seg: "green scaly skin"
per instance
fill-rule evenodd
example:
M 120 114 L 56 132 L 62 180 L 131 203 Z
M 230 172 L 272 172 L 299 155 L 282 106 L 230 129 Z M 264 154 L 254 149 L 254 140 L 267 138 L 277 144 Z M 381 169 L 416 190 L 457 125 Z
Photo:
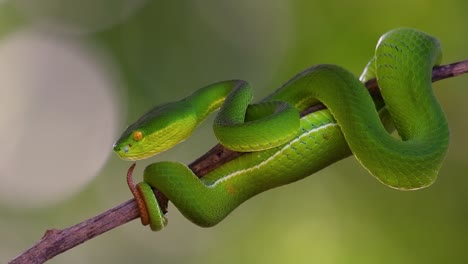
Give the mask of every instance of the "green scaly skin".
M 169 148 L 186 139 L 203 119 L 222 105 L 214 126 L 215 134 L 224 146 L 233 150 L 249 152 L 225 164 L 199 179 L 186 165 L 175 162 L 158 162 L 145 167 L 144 179 L 139 186 L 149 214 L 151 228 L 158 231 L 167 223 L 151 188 L 157 188 L 177 207 L 186 218 L 198 225 L 208 227 L 217 224 L 239 205 L 251 197 L 266 190 L 297 181 L 335 162 L 353 154 L 368 171 L 380 181 L 390 187 L 403 190 L 419 189 L 431 185 L 436 178 L 448 147 L 449 131 L 444 115 L 432 92 L 431 69 L 440 61 L 441 53 L 437 39 L 416 30 L 403 28 L 390 31 L 381 37 L 374 56 L 362 74 L 361 82 L 376 77 L 379 85 L 384 102 L 372 100 L 364 85 L 348 71 L 335 65 L 319 65 L 303 71 L 258 104 L 249 106 L 252 95 L 246 83 L 242 81 L 227 81 L 204 87 L 185 99 L 155 108 L 127 129 L 113 148 L 121 158 L 132 160 L 146 158 Z M 328 109 L 312 113 L 300 118 L 297 113 L 321 101 Z M 388 133 L 395 127 L 401 139 L 396 138 Z M 144 138 L 133 139 L 134 131 L 141 131 Z

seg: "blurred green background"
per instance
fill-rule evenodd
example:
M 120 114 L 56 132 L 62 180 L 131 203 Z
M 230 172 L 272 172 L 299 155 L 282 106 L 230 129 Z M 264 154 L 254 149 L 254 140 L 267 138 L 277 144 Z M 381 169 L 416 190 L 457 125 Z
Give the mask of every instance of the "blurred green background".
M 461 0 L 431 1 L 306 1 L 256 0 L 225 1 L 205 0 L 170 1 L 120 0 L 116 1 L 28 0 L 0 1 L 0 135 L 2 147 L 0 151 L 0 262 L 4 263 L 35 243 L 48 228 L 66 228 L 130 199 L 124 177 L 130 164 L 112 155 L 112 143 L 126 126 L 155 104 L 180 99 L 200 87 L 217 81 L 236 78 L 248 80 L 254 87 L 257 99 L 262 98 L 304 68 L 321 63 L 338 64 L 359 75 L 372 54 L 378 37 L 389 29 L 402 26 L 415 27 L 438 37 L 443 45 L 445 64 L 468 58 L 468 2 Z M 437 182 L 429 188 L 412 192 L 403 192 L 390 189 L 377 182 L 352 157 L 340 162 L 300 182 L 264 193 L 243 204 L 223 222 L 210 229 L 199 228 L 183 218 L 174 207 L 170 207 L 168 228 L 156 234 L 134 221 L 89 241 L 54 258 L 50 263 L 392 263 L 468 263 L 468 164 L 466 136 L 468 132 L 468 75 L 435 83 L 435 91 L 448 117 L 452 138 L 449 152 Z M 146 164 L 161 160 L 190 162 L 209 149 L 215 142 L 209 121 L 203 124 L 191 139 L 169 151 L 147 161 L 138 162 L 136 175 L 140 175 Z

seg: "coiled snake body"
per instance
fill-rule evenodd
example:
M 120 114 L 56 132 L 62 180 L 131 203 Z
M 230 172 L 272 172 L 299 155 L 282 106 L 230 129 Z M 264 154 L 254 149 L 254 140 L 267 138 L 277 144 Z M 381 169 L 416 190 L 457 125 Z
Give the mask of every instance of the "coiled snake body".
M 143 159 L 168 149 L 187 138 L 202 120 L 212 112 L 220 108 L 214 123 L 214 131 L 221 144 L 230 149 L 247 153 L 221 166 L 200 179 L 185 165 L 177 162 L 157 162 L 146 167 L 143 181 L 137 185 L 138 189 L 134 194 L 140 201 L 142 214 L 148 212 L 150 225 L 153 230 L 160 230 L 166 223 L 166 219 L 158 204 L 152 189 L 156 188 L 169 198 L 185 217 L 200 226 L 214 226 L 244 201 L 263 191 L 299 180 L 347 156 L 352 153 L 367 170 L 381 182 L 393 188 L 407 190 L 422 188 L 432 184 L 436 178 L 448 147 L 449 132 L 445 117 L 433 94 L 431 80 L 431 69 L 440 62 L 441 54 L 439 43 L 435 38 L 414 29 L 394 29 L 382 36 L 378 43 L 375 54 L 359 80 L 347 70 L 335 65 L 318 65 L 301 72 L 268 97 L 256 104 L 250 104 L 252 97 L 251 89 L 245 81 L 235 80 L 216 83 L 200 89 L 183 100 L 156 107 L 127 128 L 113 148 L 121 158 L 131 160 Z M 373 100 L 362 82 L 377 77 L 383 100 Z M 300 117 L 299 112 L 319 102 L 328 108 Z M 394 127 L 400 138 L 396 138 L 389 133 Z

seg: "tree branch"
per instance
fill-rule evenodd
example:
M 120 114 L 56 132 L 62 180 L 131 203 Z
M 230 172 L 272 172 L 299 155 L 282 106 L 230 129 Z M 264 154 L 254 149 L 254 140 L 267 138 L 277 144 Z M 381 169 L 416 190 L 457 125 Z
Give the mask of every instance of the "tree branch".
M 74 226 L 60 230 L 58 229 L 51 229 L 47 230 L 43 237 L 33 246 L 8 263 L 42 263 L 52 258 L 57 255 L 112 229 L 131 221 L 139 217 L 138 209 L 135 200 L 132 199 L 96 216 L 82 222 Z M 202 156 L 188 166 L 200 177 L 204 175 L 229 161 L 239 157 L 242 153 L 235 152 L 227 149 L 218 144 Z M 433 82 L 467 73 L 468 73 L 468 60 L 441 66 L 433 68 Z M 375 79 L 369 81 L 365 84 L 372 96 L 380 96 L 379 88 Z M 304 111 L 301 115 L 305 115 L 325 108 L 322 104 L 318 104 Z M 162 194 L 157 192 L 158 201 L 167 209 L 168 199 Z

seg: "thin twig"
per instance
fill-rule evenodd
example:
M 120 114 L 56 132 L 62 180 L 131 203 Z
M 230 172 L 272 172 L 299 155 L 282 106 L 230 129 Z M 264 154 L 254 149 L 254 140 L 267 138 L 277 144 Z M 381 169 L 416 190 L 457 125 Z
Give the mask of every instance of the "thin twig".
M 109 210 L 69 228 L 61 229 L 53 229 L 47 230 L 43 237 L 33 246 L 8 263 L 14 264 L 19 263 L 43 263 L 57 255 L 112 229 L 131 221 L 139 217 L 138 209 L 135 200 L 132 199 Z M 204 155 L 188 166 L 201 178 L 209 172 L 227 162 L 236 158 L 242 154 L 227 149 L 218 144 Z M 437 67 L 433 69 L 433 82 L 467 73 L 468 73 L 468 60 Z M 380 95 L 376 80 L 367 81 L 366 86 L 374 97 Z M 320 104 L 312 107 L 301 113 L 303 115 L 326 108 Z M 167 205 L 167 199 L 161 193 L 157 193 L 158 199 L 161 203 Z

